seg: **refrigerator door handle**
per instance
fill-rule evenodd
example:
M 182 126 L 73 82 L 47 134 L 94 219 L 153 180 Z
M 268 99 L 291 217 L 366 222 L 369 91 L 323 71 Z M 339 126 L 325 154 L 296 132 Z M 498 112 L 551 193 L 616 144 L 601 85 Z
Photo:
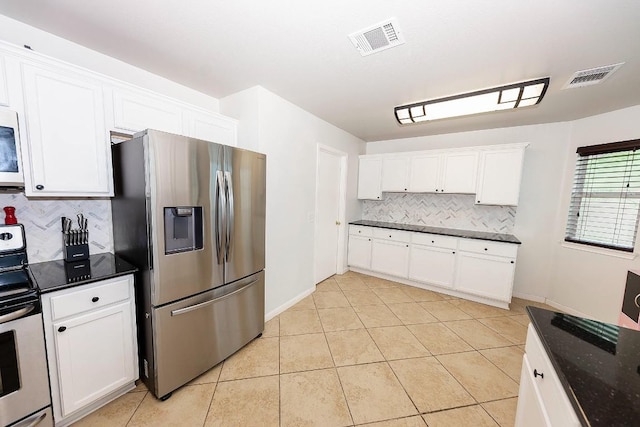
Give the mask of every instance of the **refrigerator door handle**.
M 222 296 L 200 303 L 189 306 L 179 309 L 171 311 L 171 316 L 175 316 L 187 313 L 223 300 L 239 293 L 243 291 L 258 281 L 258 279 L 255 279 L 244 286 L 236 290 Z
M 223 186 L 224 176 L 222 171 L 218 170 L 216 174 L 216 188 L 215 201 L 216 205 L 215 220 L 215 232 L 216 251 L 218 264 L 223 264 L 224 260 L 223 244 L 222 240 L 225 226 L 223 220 L 226 215 L 226 205 Z
M 225 178 L 226 187 L 227 203 L 227 211 L 226 238 L 227 242 L 226 246 L 225 261 L 229 258 L 233 241 L 234 223 L 234 201 L 233 190 L 232 177 L 231 172 L 224 172 Z

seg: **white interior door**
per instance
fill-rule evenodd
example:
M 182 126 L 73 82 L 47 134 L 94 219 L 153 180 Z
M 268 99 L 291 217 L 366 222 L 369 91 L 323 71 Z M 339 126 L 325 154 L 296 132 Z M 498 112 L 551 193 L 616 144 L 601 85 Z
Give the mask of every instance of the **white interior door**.
M 315 284 L 337 273 L 338 269 L 339 249 L 339 237 L 344 228 L 343 224 L 344 189 L 343 182 L 344 172 L 343 167 L 346 155 L 341 153 L 319 147 L 317 161 L 316 202 L 315 235 Z

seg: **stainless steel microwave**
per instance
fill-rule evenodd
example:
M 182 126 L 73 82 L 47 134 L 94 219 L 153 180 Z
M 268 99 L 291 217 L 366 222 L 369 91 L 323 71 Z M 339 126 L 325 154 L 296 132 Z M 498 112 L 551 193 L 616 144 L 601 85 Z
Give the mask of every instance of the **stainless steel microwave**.
M 20 141 L 19 137 L 17 116 L 16 112 L 4 109 L 0 109 L 0 186 L 20 187 L 24 187 L 24 180 L 20 152 Z

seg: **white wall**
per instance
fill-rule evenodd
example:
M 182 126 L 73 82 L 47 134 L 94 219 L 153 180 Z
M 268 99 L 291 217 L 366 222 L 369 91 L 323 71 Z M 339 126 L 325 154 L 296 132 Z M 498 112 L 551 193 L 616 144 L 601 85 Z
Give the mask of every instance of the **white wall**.
M 360 205 L 357 199 L 357 167 L 358 155 L 364 153 L 364 142 L 342 130 L 318 118 L 261 87 L 255 87 L 220 100 L 221 113 L 240 120 L 238 146 L 267 154 L 266 262 L 266 311 L 268 316 L 277 313 L 301 296 L 314 290 L 314 235 L 315 191 L 317 144 L 322 144 L 348 153 L 348 175 L 346 217 L 348 221 L 360 218 Z M 347 242 L 342 242 L 345 252 Z
M 217 99 L 121 61 L 61 38 L 0 14 L 0 39 L 18 46 L 29 45 L 34 51 L 120 80 L 215 112 L 219 112 L 219 103 Z
M 447 148 L 503 144 L 527 142 L 520 197 L 515 220 L 514 235 L 523 242 L 519 249 L 514 288 L 514 295 L 537 299 L 543 299 L 548 293 L 548 286 L 550 279 L 550 267 L 552 263 L 553 233 L 554 228 L 549 226 L 555 222 L 558 202 L 561 195 L 558 183 L 562 180 L 566 154 L 567 141 L 571 125 L 565 123 L 525 126 L 394 140 L 367 143 L 367 154 Z
M 554 252 L 551 283 L 548 295 L 549 300 L 561 306 L 569 308 L 607 322 L 616 323 L 621 306 L 627 270 L 631 268 L 640 268 L 640 262 L 637 258 L 629 260 L 605 254 L 605 249 L 598 254 L 567 247 L 561 243 L 564 237 L 564 226 L 567 217 L 576 157 L 576 147 L 634 139 L 640 139 L 640 105 L 604 114 L 574 121 L 568 142 L 568 155 L 565 162 L 561 196 L 554 232 L 556 247 Z M 640 241 L 636 238 L 636 252 L 640 252 L 638 245 Z

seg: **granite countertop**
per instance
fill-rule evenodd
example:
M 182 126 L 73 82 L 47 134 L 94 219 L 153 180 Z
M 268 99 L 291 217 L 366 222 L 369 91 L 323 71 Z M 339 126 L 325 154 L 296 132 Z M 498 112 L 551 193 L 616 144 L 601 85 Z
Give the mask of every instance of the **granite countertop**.
M 464 238 L 476 239 L 518 244 L 522 244 L 516 237 L 510 234 L 506 234 L 456 229 L 406 224 L 385 222 L 366 220 L 356 220 L 348 224 L 383 228 L 394 229 L 406 231 L 445 235 Z
M 640 332 L 618 326 L 533 307 L 527 307 L 528 314 L 534 327 L 537 332 L 580 422 L 585 426 L 617 426 L 638 425 L 640 418 Z
M 62 260 L 57 260 L 30 264 L 29 268 L 32 278 L 39 288 L 40 292 L 45 293 L 91 283 L 136 272 L 137 268 L 111 253 L 104 253 L 100 254 L 91 255 L 88 260 L 68 263 Z

